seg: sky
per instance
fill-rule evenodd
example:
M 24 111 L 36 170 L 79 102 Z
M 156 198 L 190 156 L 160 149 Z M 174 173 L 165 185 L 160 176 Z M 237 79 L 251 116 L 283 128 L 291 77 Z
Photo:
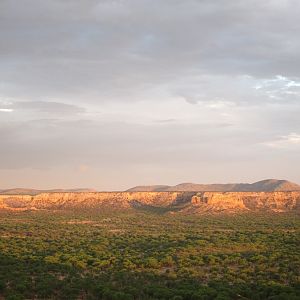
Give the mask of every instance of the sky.
M 175 184 L 183 182 L 208 183 L 252 182 L 268 178 L 287 179 L 300 184 L 300 0 L 106 0 L 0 0 L 0 188 L 24 187 L 41 188 L 64 188 L 89 187 L 101 190 L 122 190 L 133 186 L 147 184 Z

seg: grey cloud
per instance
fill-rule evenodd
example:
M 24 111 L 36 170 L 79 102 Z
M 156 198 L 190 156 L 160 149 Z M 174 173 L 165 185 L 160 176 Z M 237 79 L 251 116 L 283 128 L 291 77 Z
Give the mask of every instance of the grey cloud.
M 32 101 L 31 101 L 27 101 L 29 102 L 18 102 L 14 103 L 10 106 L 12 109 L 21 110 L 28 110 L 32 111 L 49 113 L 60 114 L 75 114 L 84 113 L 85 109 L 81 107 L 75 105 L 63 103 L 55 102 Z
M 161 1 L 42 1 L 27 0 L 22 2 L 8 1 L 1 1 L 1 37 L 4 42 L 1 50 L 3 65 L 2 71 L 3 91 L 18 96 L 23 93 L 37 97 L 44 91 L 52 95 L 84 96 L 93 101 L 138 99 L 154 85 L 168 84 L 177 78 L 184 78 L 192 74 L 231 75 L 237 76 L 248 74 L 255 77 L 270 78 L 278 74 L 290 77 L 299 77 L 299 40 L 296 35 L 300 28 L 297 21 L 300 5 L 298 1 L 230 1 Z
M 264 143 L 266 145 L 273 148 L 286 148 L 294 150 L 299 151 L 300 147 L 300 134 L 298 133 L 292 132 L 285 136 L 280 136 L 276 138 L 278 139 L 268 141 Z
M 0 155 L 2 160 L 1 169 L 33 167 L 38 168 L 50 166 L 67 165 L 74 162 L 83 160 L 92 165 L 96 166 L 142 164 L 148 160 L 156 164 L 167 162 L 171 162 L 175 159 L 184 162 L 191 160 L 206 159 L 214 153 L 215 160 L 226 155 L 217 149 L 211 149 L 210 145 L 213 140 L 217 140 L 222 143 L 228 142 L 227 148 L 231 148 L 242 139 L 233 132 L 229 133 L 227 127 L 222 130 L 205 125 L 195 126 L 185 126 L 172 124 L 162 126 L 146 126 L 122 123 L 99 123 L 75 121 L 71 122 L 63 122 L 56 120 L 35 120 L 37 121 L 8 125 L 1 134 L 4 142 L 1 148 Z M 229 152 L 226 156 L 232 156 Z
M 1 172 L 11 170 L 23 170 L 30 174 L 36 170 L 43 170 L 41 174 L 53 174 L 53 169 L 57 172 L 66 172 L 73 179 L 72 184 L 80 184 L 78 175 L 75 171 L 69 174 L 73 169 L 83 165 L 90 166 L 94 173 L 85 172 L 90 185 L 104 189 L 108 187 L 115 189 L 124 185 L 132 185 L 140 180 L 146 181 L 149 176 L 158 181 L 179 182 L 185 179 L 205 181 L 214 180 L 245 180 L 256 173 L 247 162 L 254 161 L 260 164 L 260 170 L 266 168 L 264 175 L 272 171 L 277 176 L 281 175 L 279 165 L 282 160 L 289 161 L 298 157 L 297 152 L 269 151 L 269 145 L 263 144 L 270 139 L 270 132 L 263 131 L 267 126 L 262 124 L 261 128 L 248 129 L 223 126 L 214 127 L 205 125 L 188 125 L 184 126 L 171 123 L 153 126 L 146 126 L 123 123 L 108 123 L 81 121 L 66 122 L 58 120 L 37 120 L 32 122 L 7 124 L 6 129 L 2 123 L 0 134 L 2 138 L 2 144 L 0 149 L 1 165 Z M 52 175 L 51 182 L 53 186 L 61 184 L 57 176 Z M 244 168 L 251 171 L 248 175 L 237 172 Z M 226 168 L 233 168 L 236 173 L 226 174 Z M 270 159 L 275 160 L 271 168 L 267 165 Z M 281 131 L 274 131 L 271 136 L 277 137 Z M 100 179 L 106 175 L 105 184 Z M 38 179 L 31 184 L 41 184 Z M 213 176 L 212 169 L 219 174 Z M 123 178 L 118 177 L 123 173 Z M 274 170 L 277 165 L 278 171 Z M 110 183 L 107 182 L 110 177 Z
M 4 184 L 14 186 L 14 177 L 21 182 L 24 171 L 35 176 L 32 182 L 46 178 L 54 184 L 62 182 L 54 173 L 66 174 L 70 183 L 81 185 L 76 171 L 81 165 L 88 166 L 85 173 L 87 185 L 105 188 L 104 183 L 113 182 L 109 186 L 133 185 L 143 177 L 145 184 L 164 182 L 174 184 L 178 181 L 250 181 L 267 177 L 284 177 L 300 182 L 299 173 L 295 166 L 300 164 L 300 157 L 291 141 L 300 133 L 299 115 L 300 111 L 300 55 L 299 22 L 300 4 L 299 0 L 247 0 L 243 1 L 211 0 L 81 0 L 69 1 L 47 0 L 1 0 L 0 7 L 0 178 Z M 284 147 L 269 147 L 270 142 L 284 144 Z
M 299 104 L 300 96 L 300 82 L 299 78 L 290 78 L 279 75 L 269 78 L 260 78 L 258 79 L 248 75 L 235 77 L 217 76 L 205 76 L 198 78 L 179 81 L 173 91 L 173 95 L 181 97 L 191 104 L 196 104 L 200 102 L 209 102 L 231 106 L 238 105 L 255 105 L 259 104 L 260 106 L 267 105 L 271 103 L 282 104 Z
M 155 121 L 158 123 L 166 124 L 167 123 L 172 123 L 177 121 L 178 120 L 174 119 L 170 118 L 172 119 L 162 119 Z

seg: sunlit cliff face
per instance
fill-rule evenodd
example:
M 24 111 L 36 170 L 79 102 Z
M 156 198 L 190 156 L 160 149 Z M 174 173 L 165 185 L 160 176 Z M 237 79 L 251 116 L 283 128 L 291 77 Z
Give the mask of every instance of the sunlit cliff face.
M 146 184 L 175 184 L 181 182 L 251 182 L 266 178 L 284 178 L 300 183 L 299 166 L 300 162 L 300 70 L 299 19 L 300 2 L 292 0 L 246 1 L 157 1 L 141 0 L 119 1 L 34 1 L 0 1 L 0 118 L 0 188 L 19 187 L 50 188 L 93 187 L 100 190 L 123 190 L 132 186 Z
M 227 213 L 260 212 L 287 212 L 292 211 L 299 212 L 300 206 L 300 192 L 227 192 L 223 193 L 219 192 L 117 192 L 115 193 L 43 193 L 35 196 L 23 195 L 0 195 L 0 208 L 7 210 L 33 210 L 37 209 L 60 210 L 72 210 L 77 209 L 81 211 L 88 210 L 96 210 L 110 209 L 123 210 L 132 209 L 155 212 L 158 209 L 163 209 L 159 212 L 170 213 L 181 213 L 194 214 Z

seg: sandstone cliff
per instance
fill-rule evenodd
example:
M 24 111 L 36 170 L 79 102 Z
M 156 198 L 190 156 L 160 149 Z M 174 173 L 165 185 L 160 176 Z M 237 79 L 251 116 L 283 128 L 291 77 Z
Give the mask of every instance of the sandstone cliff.
M 189 213 L 229 213 L 259 211 L 285 212 L 296 211 L 300 212 L 300 192 L 81 192 L 79 193 L 42 193 L 34 196 L 28 195 L 0 195 L 0 208 L 14 210 L 43 209 L 51 210 L 70 209 L 90 209 L 94 210 L 109 209 L 140 209 L 161 208 L 166 212 Z

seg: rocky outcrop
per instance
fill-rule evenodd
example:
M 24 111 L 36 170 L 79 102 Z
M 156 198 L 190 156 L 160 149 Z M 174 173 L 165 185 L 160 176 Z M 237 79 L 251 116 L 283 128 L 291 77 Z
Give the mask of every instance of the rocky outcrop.
M 119 209 L 126 208 L 130 208 L 132 202 L 140 202 L 146 205 L 161 206 L 161 207 L 170 205 L 174 202 L 176 202 L 177 197 L 181 197 L 183 193 L 169 192 L 171 193 L 149 192 L 136 192 L 132 193 L 128 192 L 81 192 L 79 193 L 42 193 L 34 196 L 16 195 L 0 195 L 0 207 L 14 208 L 23 207 L 41 209 L 56 209 L 91 208 L 99 208 L 106 207 Z
M 42 193 L 34 196 L 28 195 L 0 195 L 0 208 L 14 210 L 42 209 L 53 210 L 71 210 L 93 209 L 91 210 L 112 209 L 122 210 L 127 209 L 134 209 L 163 208 L 165 212 L 172 212 L 193 214 L 214 213 L 233 213 L 257 211 L 287 212 L 294 211 L 300 211 L 300 192 L 80 192 L 78 193 Z
M 188 209 L 200 212 L 209 211 L 219 212 L 224 211 L 271 211 L 275 212 L 296 211 L 300 209 L 300 192 L 204 192 L 202 193 L 198 193 L 192 197 L 191 202 L 192 206 Z

